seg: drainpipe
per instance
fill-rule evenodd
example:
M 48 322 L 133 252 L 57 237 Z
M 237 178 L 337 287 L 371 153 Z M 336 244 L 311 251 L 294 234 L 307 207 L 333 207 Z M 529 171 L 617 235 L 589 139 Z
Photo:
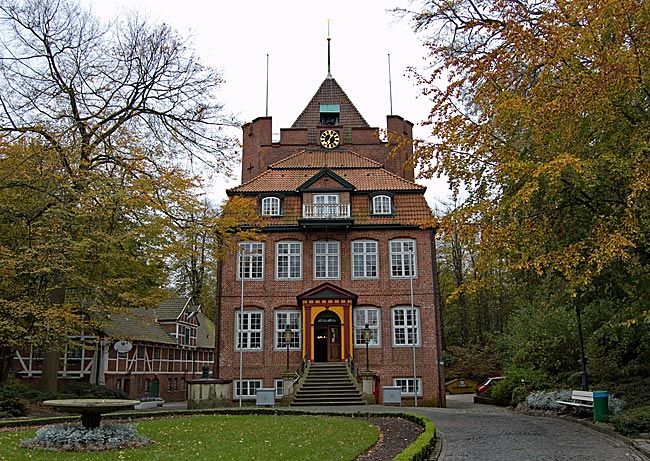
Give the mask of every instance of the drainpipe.
M 221 323 L 222 301 L 221 303 L 222 295 L 222 288 L 223 262 L 220 258 L 217 263 L 217 277 L 216 310 L 215 320 L 216 324 L 215 352 L 213 376 L 215 378 L 220 378 L 220 361 L 221 339 Z

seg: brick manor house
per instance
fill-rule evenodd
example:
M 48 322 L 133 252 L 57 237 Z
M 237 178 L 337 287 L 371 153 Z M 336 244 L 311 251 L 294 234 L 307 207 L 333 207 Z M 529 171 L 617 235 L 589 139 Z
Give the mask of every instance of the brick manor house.
M 405 404 L 416 399 L 423 404 L 445 406 L 445 396 L 442 364 L 440 308 L 437 304 L 437 278 L 435 260 L 435 231 L 418 225 L 433 215 L 424 197 L 425 187 L 414 182 L 412 123 L 395 114 L 387 116 L 388 141 L 382 138 L 379 128 L 371 128 L 330 73 L 291 127 L 282 129 L 277 143 L 272 138 L 272 117 L 261 117 L 243 126 L 242 184 L 226 191 L 229 197 L 242 196 L 256 199 L 262 240 L 238 242 L 240 251 L 220 264 L 221 293 L 217 308 L 217 336 L 214 377 L 232 380 L 232 399 L 254 399 L 258 388 L 274 388 L 281 395 L 283 374 L 288 370 L 307 373 L 313 364 L 346 364 L 352 375 L 367 368 L 374 373 L 374 393 L 381 402 L 382 386 L 400 387 Z

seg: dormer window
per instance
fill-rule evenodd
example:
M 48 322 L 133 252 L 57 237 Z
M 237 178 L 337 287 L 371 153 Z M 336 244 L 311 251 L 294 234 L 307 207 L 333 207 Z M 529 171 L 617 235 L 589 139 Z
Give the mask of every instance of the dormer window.
M 320 104 L 320 126 L 335 126 L 339 125 L 340 108 L 340 104 Z
M 392 198 L 388 195 L 377 195 L 372 197 L 372 214 L 377 215 L 389 215 L 393 214 Z
M 281 199 L 277 197 L 264 197 L 261 201 L 261 216 L 281 216 Z

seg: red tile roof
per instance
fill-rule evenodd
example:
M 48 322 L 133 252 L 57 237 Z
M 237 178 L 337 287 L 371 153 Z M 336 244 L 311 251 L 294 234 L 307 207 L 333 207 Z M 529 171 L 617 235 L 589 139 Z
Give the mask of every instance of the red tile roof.
M 360 155 L 350 150 L 334 151 L 312 150 L 314 151 L 302 151 L 298 153 L 270 165 L 270 169 L 311 168 L 319 168 L 323 167 L 336 168 L 381 168 L 383 165 L 366 157 Z
M 233 188 L 227 191 L 229 195 L 271 193 L 296 193 L 298 188 L 326 167 L 354 187 L 351 210 L 355 225 L 362 224 L 391 224 L 412 225 L 430 218 L 432 213 L 424 197 L 425 187 L 400 177 L 384 169 L 381 164 L 349 150 L 323 152 L 305 150 L 271 165 L 268 170 L 244 184 Z M 293 194 L 284 197 L 283 216 L 270 218 L 265 216 L 260 224 L 264 227 L 270 225 L 295 225 L 302 214 L 302 201 L 299 195 Z M 370 216 L 369 196 L 365 194 L 374 191 L 394 192 L 394 216 Z
M 348 150 L 332 152 L 303 151 L 271 165 L 268 170 L 244 184 L 228 190 L 229 195 L 248 193 L 279 192 L 294 192 L 301 185 L 311 178 L 323 168 L 327 167 L 339 176 L 354 186 L 358 192 L 384 191 L 417 191 L 424 193 L 426 188 L 383 169 L 379 163 Z

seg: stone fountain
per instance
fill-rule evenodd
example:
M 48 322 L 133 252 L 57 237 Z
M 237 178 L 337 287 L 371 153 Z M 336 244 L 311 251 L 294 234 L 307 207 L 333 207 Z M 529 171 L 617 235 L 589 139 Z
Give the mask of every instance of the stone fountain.
M 132 409 L 135 405 L 141 403 L 137 400 L 117 399 L 63 399 L 61 400 L 49 400 L 43 401 L 44 405 L 55 407 L 58 410 L 69 413 L 80 414 L 83 427 L 87 429 L 93 429 L 100 426 L 102 415 L 120 410 Z

